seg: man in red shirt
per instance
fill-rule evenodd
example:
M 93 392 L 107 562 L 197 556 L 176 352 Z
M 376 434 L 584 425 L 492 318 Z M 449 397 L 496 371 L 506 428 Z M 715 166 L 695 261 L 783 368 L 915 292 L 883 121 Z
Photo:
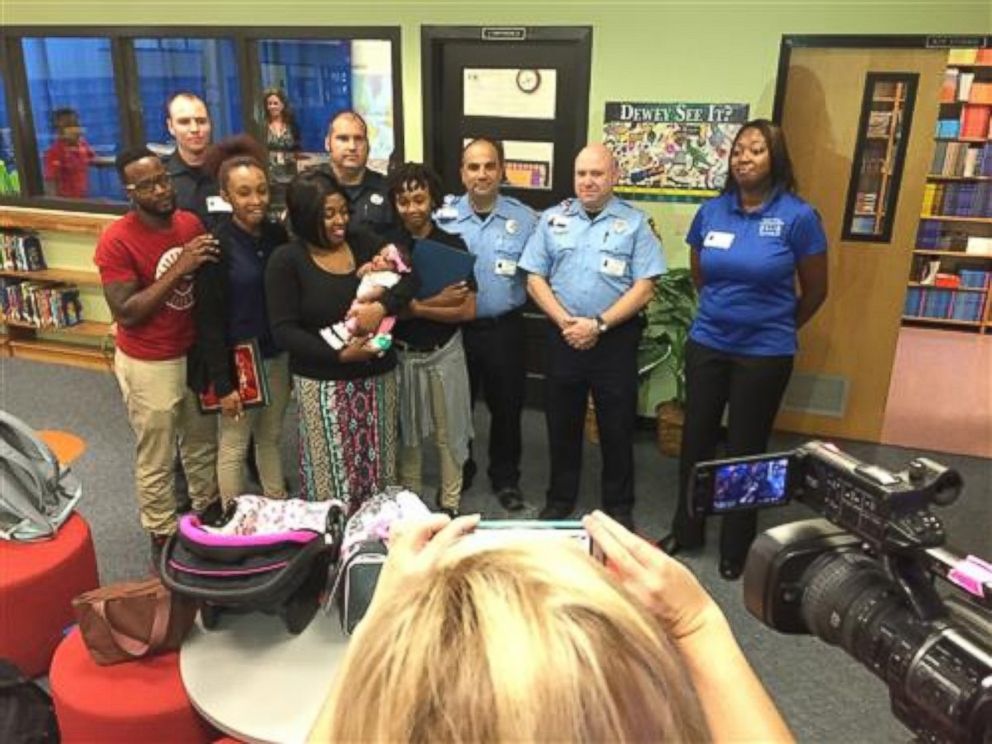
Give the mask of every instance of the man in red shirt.
M 194 509 L 203 510 L 217 497 L 216 464 L 216 418 L 199 414 L 195 393 L 186 384 L 187 352 L 194 340 L 192 277 L 201 264 L 218 259 L 217 243 L 193 213 L 178 210 L 171 179 L 158 157 L 144 147 L 125 151 L 117 157 L 116 166 L 134 209 L 111 225 L 101 236 L 94 259 L 99 269 L 106 299 L 117 324 L 115 370 L 136 438 L 136 484 L 142 525 L 153 537 L 153 557 L 177 525 L 173 456 L 177 438 L 188 479 Z
M 55 110 L 53 117 L 57 138 L 44 154 L 44 177 L 47 194 L 70 198 L 86 198 L 88 189 L 88 167 L 95 158 L 95 154 L 82 135 L 77 112 L 71 108 L 61 108 Z

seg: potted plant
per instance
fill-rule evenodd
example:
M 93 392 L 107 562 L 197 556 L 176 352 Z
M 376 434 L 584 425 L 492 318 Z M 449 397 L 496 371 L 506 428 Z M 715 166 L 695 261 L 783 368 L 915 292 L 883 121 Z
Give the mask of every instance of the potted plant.
M 697 306 L 697 295 L 689 268 L 679 268 L 662 275 L 655 286 L 654 294 L 645 311 L 646 324 L 638 351 L 638 366 L 640 379 L 638 412 L 657 415 L 658 446 L 663 455 L 679 456 L 685 397 L 685 346 Z

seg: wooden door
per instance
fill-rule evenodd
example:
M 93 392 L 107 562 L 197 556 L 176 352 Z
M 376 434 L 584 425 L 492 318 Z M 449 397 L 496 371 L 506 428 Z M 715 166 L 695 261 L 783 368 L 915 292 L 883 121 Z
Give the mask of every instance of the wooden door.
M 926 177 L 931 160 L 939 94 L 947 53 L 940 49 L 795 48 L 790 53 L 781 119 L 802 196 L 820 211 L 829 243 L 829 297 L 819 313 L 801 332 L 795 371 L 777 422 L 778 428 L 815 435 L 879 441 Z M 891 214 L 891 231 L 882 239 L 845 239 L 845 217 L 850 187 L 856 183 L 851 174 L 861 128 L 865 87 L 872 73 L 907 73 L 915 78 L 915 106 L 903 115 L 909 118 L 903 167 Z

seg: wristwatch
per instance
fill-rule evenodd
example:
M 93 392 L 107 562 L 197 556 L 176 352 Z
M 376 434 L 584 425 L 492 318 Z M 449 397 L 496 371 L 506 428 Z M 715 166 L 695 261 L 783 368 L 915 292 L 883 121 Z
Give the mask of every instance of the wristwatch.
M 608 324 L 606 322 L 601 315 L 597 315 L 593 318 L 596 324 L 598 334 L 605 334 L 609 328 Z

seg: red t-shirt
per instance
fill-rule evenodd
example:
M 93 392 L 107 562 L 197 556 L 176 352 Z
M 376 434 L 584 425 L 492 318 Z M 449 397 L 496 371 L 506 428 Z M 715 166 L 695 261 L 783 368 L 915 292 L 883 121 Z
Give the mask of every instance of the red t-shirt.
M 88 167 L 95 157 L 94 152 L 82 137 L 75 145 L 70 145 L 58 138 L 44 154 L 44 174 L 45 180 L 54 182 L 56 195 L 60 197 L 83 198 L 87 196 L 88 186 Z
M 139 291 L 151 285 L 178 259 L 183 245 L 205 231 L 200 221 L 193 213 L 178 210 L 173 214 L 170 227 L 163 230 L 155 230 L 143 223 L 135 212 L 131 212 L 110 225 L 100 238 L 94 257 L 103 284 L 118 282 L 137 282 Z M 164 305 L 142 324 L 131 327 L 118 326 L 116 344 L 128 356 L 145 360 L 159 360 L 174 359 L 185 355 L 194 340 L 195 333 L 192 312 L 194 302 L 193 277 L 188 275 L 177 285 Z

